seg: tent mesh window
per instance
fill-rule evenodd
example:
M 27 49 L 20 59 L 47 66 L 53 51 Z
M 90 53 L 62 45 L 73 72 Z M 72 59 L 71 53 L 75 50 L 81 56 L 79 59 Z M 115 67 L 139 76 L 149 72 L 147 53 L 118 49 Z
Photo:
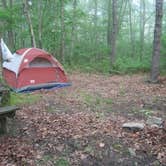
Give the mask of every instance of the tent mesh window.
M 38 58 L 36 58 L 32 61 L 30 62 L 29 67 L 52 67 L 52 63 L 46 59 L 44 58 L 36 57 Z

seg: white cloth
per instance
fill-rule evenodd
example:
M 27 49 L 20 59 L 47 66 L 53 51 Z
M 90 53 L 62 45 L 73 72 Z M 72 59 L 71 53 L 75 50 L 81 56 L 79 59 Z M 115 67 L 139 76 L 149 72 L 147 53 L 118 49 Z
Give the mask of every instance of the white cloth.
M 17 77 L 19 70 L 19 69 L 23 59 L 27 53 L 32 49 L 31 48 L 27 49 L 22 55 L 19 55 L 15 53 L 12 55 L 14 57 L 10 60 L 12 61 L 4 61 L 2 65 L 4 67 L 2 68 L 7 68 L 8 70 L 13 71 L 16 75 Z
M 7 60 L 7 61 L 11 61 L 13 59 L 13 55 L 12 54 L 4 42 L 2 38 L 1 40 L 1 45 L 2 57 L 4 61 Z

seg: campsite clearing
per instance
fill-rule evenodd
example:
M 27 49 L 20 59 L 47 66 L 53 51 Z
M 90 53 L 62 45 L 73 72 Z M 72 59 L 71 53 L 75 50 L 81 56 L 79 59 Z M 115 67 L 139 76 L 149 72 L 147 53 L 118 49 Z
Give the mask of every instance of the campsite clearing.
M 94 74 L 73 73 L 69 76 L 72 81 L 72 86 L 67 88 L 50 91 L 45 90 L 33 92 L 31 95 L 40 95 L 39 100 L 34 103 L 28 103 L 20 105 L 22 110 L 16 113 L 15 126 L 11 126 L 11 133 L 0 138 L 0 157 L 1 165 L 13 164 L 14 165 L 26 165 L 51 166 L 49 165 L 66 166 L 70 165 L 77 166 L 84 166 L 135 165 L 164 165 L 166 161 L 164 157 L 166 153 L 166 125 L 163 120 L 166 120 L 166 97 L 166 80 L 162 76 L 160 79 L 160 84 L 149 84 L 145 82 L 147 75 L 138 74 L 134 75 L 114 76 Z M 145 129 L 136 132 L 124 131 L 122 128 L 123 123 L 131 121 L 137 121 L 145 124 Z M 145 123 L 151 117 L 155 117 L 162 118 L 163 122 L 162 127 L 156 127 L 152 128 Z

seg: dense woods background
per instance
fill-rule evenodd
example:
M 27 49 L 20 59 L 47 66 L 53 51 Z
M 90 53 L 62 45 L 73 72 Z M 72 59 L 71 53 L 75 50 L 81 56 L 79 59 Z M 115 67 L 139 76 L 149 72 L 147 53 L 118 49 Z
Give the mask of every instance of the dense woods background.
M 62 63 L 72 69 L 75 68 L 86 71 L 109 72 L 121 72 L 150 71 L 151 66 L 155 19 L 155 0 L 89 0 L 43 0 L 37 1 L 31 0 L 0 0 L 0 37 L 3 37 L 8 46 L 12 51 L 24 47 L 33 47 L 31 46 L 42 48 L 51 53 Z M 165 58 L 166 50 L 166 2 L 164 2 L 163 12 L 161 49 L 160 66 L 161 71 L 165 73 L 166 67 L 166 62 Z

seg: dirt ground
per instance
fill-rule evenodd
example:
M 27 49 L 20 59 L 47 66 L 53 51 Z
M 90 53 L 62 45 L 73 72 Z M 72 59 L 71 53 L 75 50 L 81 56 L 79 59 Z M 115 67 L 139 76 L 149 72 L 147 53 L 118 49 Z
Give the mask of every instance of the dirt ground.
M 9 134 L 0 137 L 0 165 L 3 166 L 20 166 L 24 165 L 41 166 L 118 166 L 158 166 L 166 164 L 166 86 L 166 79 L 162 76 L 159 84 L 150 84 L 146 82 L 147 76 L 142 74 L 132 75 L 114 76 L 94 74 L 72 73 L 70 79 L 72 83 L 71 87 L 47 91 L 45 90 L 33 92 L 34 95 L 39 94 L 41 99 L 33 104 L 22 105 L 20 110 L 17 113 L 15 119 L 9 122 Z M 133 121 L 142 122 L 146 124 L 146 120 L 151 116 L 160 117 L 164 121 L 161 128 L 150 128 L 147 124 L 142 131 L 127 131 L 122 128 L 122 123 Z

